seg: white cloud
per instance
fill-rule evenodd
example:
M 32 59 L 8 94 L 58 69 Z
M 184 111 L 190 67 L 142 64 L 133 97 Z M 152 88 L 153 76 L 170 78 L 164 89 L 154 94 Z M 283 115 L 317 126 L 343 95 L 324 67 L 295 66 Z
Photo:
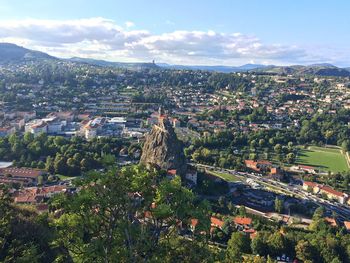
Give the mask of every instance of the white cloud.
M 125 22 L 126 27 L 129 28 L 133 27 L 136 25 L 132 22 L 130 21 L 126 21 L 128 22 Z
M 113 20 L 97 17 L 93 18 L 72 20 L 43 20 L 35 19 L 4 21 L 0 21 L 0 41 L 12 42 L 49 53 L 56 56 L 66 57 L 77 56 L 106 59 L 116 61 L 148 61 L 154 60 L 171 63 L 194 64 L 211 64 L 234 65 L 245 63 L 249 61 L 279 63 L 300 63 L 317 60 L 317 56 L 310 55 L 305 49 L 292 45 L 266 44 L 256 37 L 239 33 L 228 34 L 212 31 L 176 31 L 160 34 L 153 34 L 145 30 L 131 30 L 135 23 L 129 22 L 125 23 L 126 28 L 119 26 Z

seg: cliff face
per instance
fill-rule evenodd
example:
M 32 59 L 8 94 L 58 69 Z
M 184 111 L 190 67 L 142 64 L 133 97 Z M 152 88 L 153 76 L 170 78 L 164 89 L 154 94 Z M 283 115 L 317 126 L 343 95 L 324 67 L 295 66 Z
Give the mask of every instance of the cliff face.
M 160 122 L 160 124 L 154 126 L 151 131 L 146 137 L 145 143 L 143 147 L 140 163 L 145 165 L 148 167 L 154 166 L 164 170 L 175 169 L 179 175 L 184 175 L 186 171 L 186 160 L 183 151 L 183 147 L 182 142 L 178 140 L 173 128 L 170 123 L 166 120 Z

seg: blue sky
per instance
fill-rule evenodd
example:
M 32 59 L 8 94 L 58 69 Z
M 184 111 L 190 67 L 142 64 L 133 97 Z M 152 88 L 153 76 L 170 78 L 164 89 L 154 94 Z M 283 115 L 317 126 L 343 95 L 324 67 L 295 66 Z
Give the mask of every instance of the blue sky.
M 0 0 L 0 40 L 16 43 L 27 47 L 41 50 L 54 55 L 66 57 L 77 56 L 98 58 L 116 61 L 149 61 L 153 59 L 160 62 L 184 64 L 207 64 L 238 65 L 246 63 L 283 64 L 304 64 L 328 62 L 341 66 L 350 66 L 350 32 L 350 1 L 344 0 L 283 0 L 230 0 L 219 0 L 215 1 L 203 0 L 178 0 L 174 1 L 148 0 L 94 0 Z

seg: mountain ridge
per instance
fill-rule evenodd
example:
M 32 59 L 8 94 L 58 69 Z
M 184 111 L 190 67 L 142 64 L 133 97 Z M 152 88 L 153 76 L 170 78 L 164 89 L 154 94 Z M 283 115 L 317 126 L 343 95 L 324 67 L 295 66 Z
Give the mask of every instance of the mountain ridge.
M 34 60 L 54 59 L 58 59 L 46 53 L 29 49 L 10 43 L 0 43 L 0 63 L 18 62 Z
M 241 72 L 249 72 L 277 74 L 288 74 L 307 75 L 330 76 L 350 77 L 350 67 L 343 68 L 327 63 L 320 63 L 308 65 L 299 65 L 281 66 L 257 64 L 246 64 L 239 66 L 231 66 L 215 65 L 211 66 L 205 65 L 173 65 L 165 63 L 143 62 L 115 62 L 103 60 L 86 58 L 74 57 L 67 59 L 57 58 L 46 53 L 29 49 L 10 43 L 0 43 L 0 64 L 13 63 L 17 63 L 31 61 L 47 60 L 68 61 L 78 63 L 83 63 L 96 66 L 109 67 L 116 67 L 130 69 L 160 69 L 195 70 L 211 71 L 224 73 Z
M 279 66 L 272 66 L 260 69 L 254 69 L 249 72 L 263 73 L 284 74 L 307 75 L 329 76 L 344 77 L 350 77 L 350 68 L 341 68 L 328 63 L 318 63 L 320 64 L 304 65 Z

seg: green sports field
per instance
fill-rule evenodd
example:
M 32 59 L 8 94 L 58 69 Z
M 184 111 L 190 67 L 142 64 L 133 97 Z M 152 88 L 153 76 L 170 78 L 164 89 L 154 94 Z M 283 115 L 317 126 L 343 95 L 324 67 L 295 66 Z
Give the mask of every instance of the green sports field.
M 238 177 L 234 175 L 226 173 L 213 171 L 209 171 L 207 172 L 222 179 L 227 182 L 235 182 L 240 181 L 243 180 Z
M 334 148 L 328 148 L 313 146 L 311 146 L 306 149 L 300 148 L 298 152 L 296 163 L 304 165 L 313 166 L 322 171 L 330 171 L 334 173 L 339 172 L 346 171 L 350 170 L 347 164 L 346 158 L 344 154 L 338 149 Z

